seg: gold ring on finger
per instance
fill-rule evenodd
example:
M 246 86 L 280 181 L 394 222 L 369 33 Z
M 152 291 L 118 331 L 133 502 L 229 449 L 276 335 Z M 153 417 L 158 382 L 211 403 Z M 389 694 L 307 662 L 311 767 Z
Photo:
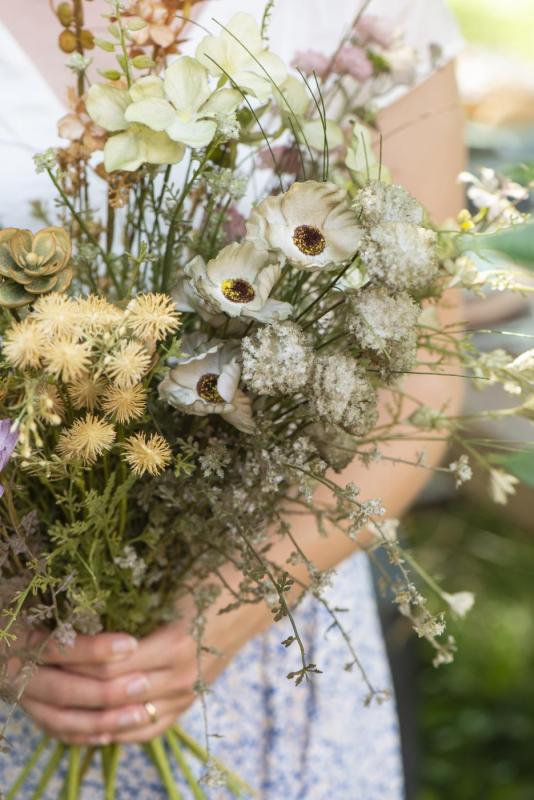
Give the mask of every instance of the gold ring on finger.
M 158 721 L 158 716 L 156 708 L 153 703 L 149 702 L 145 702 L 144 706 L 149 717 L 151 724 L 156 724 Z

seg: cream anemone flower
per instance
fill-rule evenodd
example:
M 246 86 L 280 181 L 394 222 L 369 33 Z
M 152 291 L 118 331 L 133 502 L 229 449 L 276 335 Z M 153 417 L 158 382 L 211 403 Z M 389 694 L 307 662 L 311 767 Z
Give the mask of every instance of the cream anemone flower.
M 217 129 L 217 118 L 234 112 L 242 100 L 242 96 L 238 91 L 230 89 L 221 89 L 212 93 L 208 81 L 208 71 L 199 61 L 188 56 L 183 56 L 171 64 L 166 71 L 164 80 L 158 88 L 154 82 L 154 94 L 132 103 L 125 111 L 125 119 L 131 123 L 142 123 L 155 131 L 164 132 L 175 142 L 180 142 L 193 148 L 204 147 L 212 141 Z
M 231 344 L 209 339 L 203 334 L 199 333 L 184 337 L 182 341 L 183 356 L 175 361 L 175 365 L 159 386 L 159 394 L 160 398 L 184 413 L 200 416 L 217 414 L 244 433 L 251 434 L 255 430 L 250 399 L 239 388 L 241 370 L 238 360 L 238 349 Z
M 200 42 L 196 52 L 196 57 L 208 70 L 213 75 L 224 80 L 228 78 L 237 86 L 255 96 L 263 103 L 273 95 L 273 86 L 282 84 L 287 75 L 287 68 L 280 58 L 267 50 L 258 25 L 254 17 L 247 13 L 239 12 L 234 15 L 218 36 L 207 36 Z
M 148 98 L 162 98 L 164 94 L 161 79 L 154 76 L 148 76 L 135 81 L 129 90 L 105 84 L 95 84 L 89 89 L 86 103 L 87 111 L 95 123 L 114 135 L 107 139 L 104 149 L 104 159 L 105 167 L 108 172 L 117 170 L 136 171 L 143 163 L 158 164 L 176 164 L 183 158 L 185 150 L 183 145 L 170 139 L 164 131 L 152 129 L 141 123 L 127 120 L 126 111 L 132 103 L 138 103 Z
M 187 310 L 185 306 L 192 302 L 210 314 L 224 313 L 231 317 L 249 317 L 262 322 L 285 319 L 292 313 L 291 304 L 268 298 L 280 275 L 281 270 L 280 261 L 267 250 L 258 250 L 251 241 L 240 244 L 234 243 L 222 249 L 217 257 L 207 263 L 198 255 L 184 269 L 193 293 L 193 298 L 182 290 L 183 298 L 176 292 L 175 299 L 179 310 Z
M 258 247 L 267 247 L 284 255 L 290 264 L 300 269 L 313 270 L 327 270 L 334 269 L 353 260 L 359 246 L 362 234 L 355 213 L 349 208 L 345 192 L 334 184 L 326 182 L 307 181 L 293 184 L 286 193 L 267 198 L 254 209 L 247 225 L 247 240 L 252 241 Z

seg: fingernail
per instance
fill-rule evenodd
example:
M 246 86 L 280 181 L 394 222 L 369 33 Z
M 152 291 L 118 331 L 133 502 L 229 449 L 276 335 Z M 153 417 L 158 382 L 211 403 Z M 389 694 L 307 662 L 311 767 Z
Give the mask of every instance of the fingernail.
M 105 746 L 110 744 L 112 740 L 111 736 L 105 734 L 98 736 L 90 737 L 87 741 L 92 745 L 101 746 Z
M 130 696 L 135 696 L 143 694 L 150 689 L 150 683 L 148 679 L 144 676 L 140 676 L 132 681 L 127 688 L 127 694 Z
M 132 710 L 126 711 L 120 714 L 118 718 L 118 724 L 120 728 L 126 728 L 140 725 L 145 721 L 143 711 L 139 709 Z
M 138 641 L 133 637 L 127 636 L 129 637 L 124 636 L 119 638 L 114 639 L 112 643 L 112 652 L 119 657 L 122 657 L 132 653 L 138 648 Z

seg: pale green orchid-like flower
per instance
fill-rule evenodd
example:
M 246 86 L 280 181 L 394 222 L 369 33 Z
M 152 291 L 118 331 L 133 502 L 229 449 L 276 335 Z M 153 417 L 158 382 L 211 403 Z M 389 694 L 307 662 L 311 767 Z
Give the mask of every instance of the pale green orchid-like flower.
M 186 56 L 176 60 L 165 72 L 164 80 L 157 78 L 158 84 L 153 84 L 153 93 L 129 105 L 124 114 L 129 123 L 140 123 L 158 132 L 165 132 L 169 138 L 194 148 L 206 147 L 214 138 L 217 128 L 217 119 L 233 114 L 242 100 L 242 96 L 237 90 L 223 89 L 213 92 L 210 89 L 207 69 L 196 59 Z
M 375 153 L 372 137 L 368 128 L 360 124 L 356 124 L 353 131 L 352 142 L 348 149 L 345 164 L 351 171 L 357 183 L 362 186 L 366 185 L 371 181 L 375 181 L 379 180 L 385 183 L 389 183 L 391 179 L 389 171 L 385 165 L 381 164 Z
M 266 48 L 257 21 L 249 14 L 241 12 L 234 14 L 219 36 L 207 36 L 200 42 L 195 55 L 212 75 L 229 79 L 244 91 L 257 97 L 261 102 L 265 102 L 273 95 L 274 85 L 281 85 L 287 76 L 287 67 L 281 59 Z
M 302 80 L 290 75 L 280 87 L 277 100 L 280 112 L 283 118 L 287 119 L 289 127 L 293 129 L 299 141 L 312 149 L 322 152 L 327 148 L 331 150 L 344 144 L 343 134 L 339 125 L 331 120 L 325 120 L 325 124 L 319 119 L 309 119 L 308 113 L 313 102 L 310 92 Z
M 147 76 L 136 81 L 129 90 L 105 84 L 94 84 L 89 90 L 86 103 L 87 110 L 94 122 L 114 135 L 107 140 L 104 150 L 104 161 L 106 170 L 110 172 L 118 170 L 135 171 L 144 163 L 155 164 L 175 164 L 182 160 L 185 150 L 183 144 L 174 141 L 163 131 L 158 131 L 127 118 L 127 111 L 131 105 L 158 95 L 161 81 L 156 77 Z

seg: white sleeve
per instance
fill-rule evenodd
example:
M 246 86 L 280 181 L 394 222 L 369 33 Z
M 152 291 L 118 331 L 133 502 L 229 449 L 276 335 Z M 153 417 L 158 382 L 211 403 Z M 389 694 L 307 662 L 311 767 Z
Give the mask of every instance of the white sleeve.
M 423 54 L 431 48 L 439 48 L 442 54 L 442 63 L 452 60 L 461 52 L 465 45 L 457 24 L 452 13 L 447 7 L 444 0 L 371 0 L 366 13 L 385 17 L 393 22 L 403 34 L 407 43 Z

